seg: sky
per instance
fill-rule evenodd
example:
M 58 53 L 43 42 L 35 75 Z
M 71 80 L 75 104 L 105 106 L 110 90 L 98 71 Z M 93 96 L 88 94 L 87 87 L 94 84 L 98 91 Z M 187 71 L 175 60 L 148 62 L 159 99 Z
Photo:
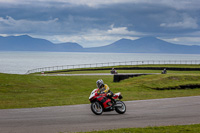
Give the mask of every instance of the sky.
M 21 35 L 29 35 L 33 37 L 46 39 L 54 43 L 70 42 L 74 42 L 78 43 L 84 47 L 96 47 L 110 44 L 120 39 L 125 38 L 134 40 L 146 36 L 153 36 L 176 44 L 193 45 L 200 45 L 200 0 L 0 0 L 0 36 Z

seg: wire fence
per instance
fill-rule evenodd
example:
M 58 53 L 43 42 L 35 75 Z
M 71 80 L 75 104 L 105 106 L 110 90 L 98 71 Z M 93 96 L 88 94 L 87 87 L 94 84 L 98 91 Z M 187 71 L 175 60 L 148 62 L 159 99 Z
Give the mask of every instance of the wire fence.
M 200 64 L 200 60 L 145 60 L 143 61 L 132 61 L 116 62 L 99 63 L 88 64 L 84 64 L 70 65 L 55 66 L 49 67 L 38 68 L 30 70 L 28 70 L 26 74 L 42 72 L 50 71 L 65 70 L 69 69 L 86 68 L 92 68 L 103 67 L 116 66 L 120 66 L 124 65 L 122 66 L 133 65 L 142 65 L 159 64 Z

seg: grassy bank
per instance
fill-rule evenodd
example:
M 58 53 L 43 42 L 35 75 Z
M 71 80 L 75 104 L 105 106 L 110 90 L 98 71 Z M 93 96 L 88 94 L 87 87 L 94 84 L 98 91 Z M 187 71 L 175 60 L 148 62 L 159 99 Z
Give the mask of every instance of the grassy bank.
M 81 104 L 85 104 L 89 103 L 88 98 L 90 93 L 96 86 L 96 80 L 103 79 L 105 83 L 109 85 L 109 86 L 113 92 L 121 91 L 124 97 L 123 101 L 124 100 L 137 100 L 146 99 L 165 98 L 174 97 L 191 96 L 200 95 L 200 89 L 188 89 L 180 90 L 182 89 L 168 90 L 155 90 L 155 88 L 165 88 L 177 86 L 181 85 L 194 84 L 200 84 L 200 74 L 178 74 L 156 75 L 151 75 L 132 78 L 115 83 L 113 81 L 113 76 L 44 76 L 24 75 L 0 74 L 0 109 L 17 108 L 26 108 L 35 107 L 54 106 L 66 105 Z
M 172 126 L 168 126 L 154 127 L 138 128 L 126 128 L 111 130 L 104 131 L 100 131 L 86 132 L 89 133 L 200 133 L 200 124 L 196 124 L 192 125 L 188 125 Z

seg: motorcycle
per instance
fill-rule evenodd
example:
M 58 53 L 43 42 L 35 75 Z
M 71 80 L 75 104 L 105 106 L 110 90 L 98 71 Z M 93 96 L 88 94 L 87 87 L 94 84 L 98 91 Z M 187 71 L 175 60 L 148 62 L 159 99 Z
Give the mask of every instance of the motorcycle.
M 125 106 L 124 102 L 120 101 L 122 98 L 122 96 L 120 92 L 113 94 L 114 95 L 110 98 L 107 98 L 107 94 L 103 93 L 100 94 L 96 92 L 98 92 L 98 89 L 94 89 L 91 93 L 89 97 L 89 101 L 91 102 L 91 109 L 93 113 L 97 115 L 101 115 L 103 112 L 114 111 L 114 109 L 117 113 L 122 114 L 124 114 L 126 111 L 126 104 Z M 120 100 L 117 100 L 118 99 Z

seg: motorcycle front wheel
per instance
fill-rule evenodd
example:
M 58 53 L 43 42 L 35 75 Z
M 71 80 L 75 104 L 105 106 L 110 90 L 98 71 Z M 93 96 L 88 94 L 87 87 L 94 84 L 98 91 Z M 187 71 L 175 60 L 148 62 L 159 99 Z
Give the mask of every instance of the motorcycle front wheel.
M 116 101 L 116 105 L 118 106 L 115 107 L 115 111 L 120 114 L 124 114 L 126 111 L 126 104 L 125 106 L 124 102 L 120 101 Z
M 91 104 L 91 109 L 93 113 L 97 115 L 101 115 L 103 113 L 103 109 L 102 105 L 98 102 L 97 101 L 92 103 Z

